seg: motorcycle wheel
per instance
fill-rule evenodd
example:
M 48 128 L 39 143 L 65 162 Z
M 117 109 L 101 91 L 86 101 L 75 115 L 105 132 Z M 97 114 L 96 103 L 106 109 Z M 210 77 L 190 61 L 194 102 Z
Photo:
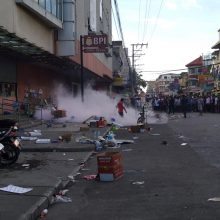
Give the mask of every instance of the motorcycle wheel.
M 0 159 L 0 164 L 1 166 L 5 166 L 10 165 L 16 162 L 18 159 L 20 153 L 20 149 L 13 146 L 13 145 L 6 143 L 8 144 L 4 144 L 4 152 L 1 152 Z

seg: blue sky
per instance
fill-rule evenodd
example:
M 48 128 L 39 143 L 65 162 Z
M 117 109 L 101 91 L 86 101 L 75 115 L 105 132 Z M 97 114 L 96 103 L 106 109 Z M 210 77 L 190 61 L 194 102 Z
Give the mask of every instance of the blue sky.
M 129 55 L 131 55 L 131 44 L 142 43 L 148 43 L 148 47 L 147 49 L 143 47 L 142 53 L 146 54 L 136 61 L 137 67 L 141 71 L 157 71 L 182 69 L 187 68 L 184 66 L 201 55 L 213 52 L 211 48 L 219 39 L 220 19 L 220 0 L 137 0 L 118 0 L 119 11 L 125 44 L 125 46 L 129 48 Z M 146 80 L 154 80 L 158 77 L 160 73 L 150 72 L 142 72 L 143 78 Z M 113 20 L 113 40 L 122 40 L 116 29 L 114 19 Z

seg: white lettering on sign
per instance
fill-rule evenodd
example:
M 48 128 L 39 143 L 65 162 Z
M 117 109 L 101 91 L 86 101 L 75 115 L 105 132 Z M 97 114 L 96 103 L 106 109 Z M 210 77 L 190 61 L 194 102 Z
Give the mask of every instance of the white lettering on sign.
M 94 45 L 101 45 L 106 44 L 106 37 L 94 37 L 93 41 Z
M 107 36 L 105 35 L 97 35 L 93 36 L 85 36 L 84 43 L 85 41 L 85 46 L 101 46 L 106 45 L 107 47 Z
M 83 37 L 83 51 L 87 53 L 93 53 L 91 52 L 98 53 L 103 53 L 107 52 L 108 48 L 108 36 L 103 34 L 104 35 L 87 35 Z

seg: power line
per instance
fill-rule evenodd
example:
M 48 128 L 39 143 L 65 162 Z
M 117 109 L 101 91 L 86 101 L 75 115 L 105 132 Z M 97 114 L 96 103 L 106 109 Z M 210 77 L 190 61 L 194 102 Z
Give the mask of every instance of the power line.
M 117 5 L 117 0 L 114 0 L 116 12 L 118 23 L 121 36 L 122 42 L 123 42 L 123 46 L 125 46 L 124 42 L 124 38 L 122 28 L 120 17 L 119 12 L 118 3 Z
M 149 43 L 150 42 L 156 29 L 158 21 L 162 7 L 163 3 L 164 0 L 161 0 L 160 8 L 159 9 L 155 23 L 152 33 L 149 39 Z
M 138 41 L 139 41 L 140 27 L 140 19 L 141 21 L 140 16 L 141 12 L 140 14 L 141 6 L 141 0 L 139 0 L 139 15 L 138 28 Z
M 150 12 L 151 4 L 151 0 L 149 0 L 149 4 L 148 5 L 148 0 L 146 2 L 145 15 L 144 19 L 144 24 L 146 23 L 145 22 L 147 22 L 146 25 L 145 24 L 144 26 L 143 36 L 142 41 L 144 42 L 146 34 L 147 34 L 148 26 Z
M 166 70 L 153 70 L 143 71 L 139 71 L 142 73 L 143 72 L 156 73 L 170 72 L 179 71 L 183 70 L 187 70 L 187 68 L 183 68 L 185 69 L 180 69 Z
M 119 31 L 117 25 L 115 16 L 113 8 L 112 7 L 112 12 L 113 18 L 115 25 L 115 27 L 119 38 Z

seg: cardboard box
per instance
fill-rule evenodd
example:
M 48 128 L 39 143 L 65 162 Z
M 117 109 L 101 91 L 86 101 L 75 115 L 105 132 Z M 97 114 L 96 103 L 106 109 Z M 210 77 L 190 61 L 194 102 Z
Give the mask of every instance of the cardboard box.
M 53 114 L 55 118 L 59 118 L 66 117 L 66 111 L 64 110 L 55 110 L 53 113 Z
M 117 179 L 123 176 L 123 175 L 122 156 L 120 152 L 107 152 L 97 155 L 98 171 L 100 179 L 100 181 L 112 181 Z
M 82 126 L 84 127 L 80 127 L 80 131 L 84 132 L 85 131 L 89 131 L 89 127 L 87 126 Z
M 121 164 L 122 158 L 122 156 L 120 152 L 106 152 L 104 153 L 98 154 L 97 157 L 98 166 L 112 166 Z
M 132 126 L 130 127 L 130 131 L 133 133 L 139 133 L 140 131 L 140 126 L 138 125 L 134 126 Z

